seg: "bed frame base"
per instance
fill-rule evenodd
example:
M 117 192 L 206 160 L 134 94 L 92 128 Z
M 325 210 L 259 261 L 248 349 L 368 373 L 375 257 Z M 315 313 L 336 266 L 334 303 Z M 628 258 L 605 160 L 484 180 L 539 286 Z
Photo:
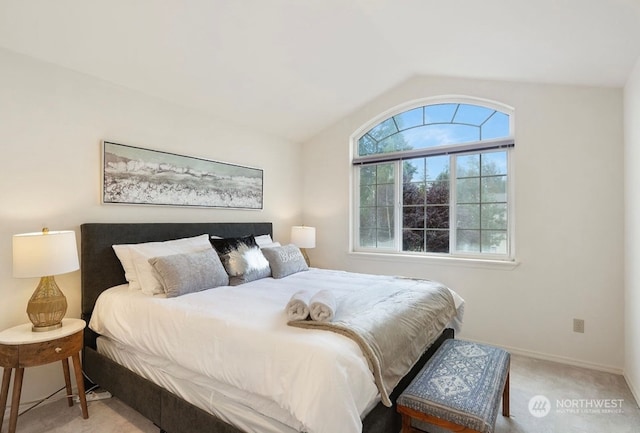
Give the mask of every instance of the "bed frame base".
M 179 397 L 100 354 L 92 348 L 85 347 L 84 352 L 87 367 L 85 371 L 87 376 L 120 400 L 150 420 L 164 432 L 169 433 L 242 433 L 241 431 Z
M 245 433 L 228 424 L 211 414 L 189 403 L 180 397 L 164 389 L 102 355 L 90 347 L 84 347 L 85 373 L 95 383 L 153 422 L 165 433 Z M 363 419 L 363 433 L 384 433 L 401 431 L 401 416 L 396 412 L 395 402 L 400 393 L 405 389 L 444 340 L 454 337 L 454 331 L 446 328 L 438 339 L 424 354 L 408 375 L 404 377 L 391 395 L 391 399 L 394 403 L 394 407 L 386 407 L 380 403 Z

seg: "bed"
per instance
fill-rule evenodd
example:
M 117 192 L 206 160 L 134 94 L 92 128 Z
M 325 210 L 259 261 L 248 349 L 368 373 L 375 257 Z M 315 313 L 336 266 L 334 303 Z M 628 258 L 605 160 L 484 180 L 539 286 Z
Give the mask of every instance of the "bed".
M 90 380 L 104 388 L 155 423 L 161 430 L 170 433 L 190 432 L 245 433 L 244 423 L 212 411 L 190 394 L 176 391 L 173 385 L 174 376 L 182 377 L 186 383 L 198 385 L 199 381 L 184 370 L 175 370 L 170 366 L 160 369 L 160 377 L 151 372 L 147 375 L 144 367 L 136 369 L 135 360 L 128 362 L 126 350 L 119 354 L 117 345 L 102 344 L 106 339 L 87 328 L 83 353 L 84 370 Z M 82 289 L 82 318 L 90 323 L 98 297 L 103 292 L 121 286 L 126 282 L 122 266 L 111 246 L 115 244 L 129 244 L 185 238 L 205 233 L 225 238 L 252 235 L 272 234 L 272 223 L 151 223 L 115 224 L 92 223 L 81 225 Z M 400 419 L 394 408 L 378 403 L 368 406 L 362 420 L 362 431 L 366 433 L 378 433 L 400 431 Z M 444 329 L 439 336 L 405 377 L 398 384 L 390 396 L 392 403 L 445 339 L 453 337 L 453 329 Z M 232 404 L 227 410 L 232 412 L 245 410 Z M 227 403 L 222 392 L 221 407 L 226 407 Z M 279 431 L 277 422 L 269 426 L 275 431 Z M 265 413 L 270 410 L 268 405 L 263 405 Z M 198 396 L 198 390 L 194 388 L 193 395 Z M 249 418 L 263 414 L 248 414 Z M 144 362 L 145 367 L 152 362 Z

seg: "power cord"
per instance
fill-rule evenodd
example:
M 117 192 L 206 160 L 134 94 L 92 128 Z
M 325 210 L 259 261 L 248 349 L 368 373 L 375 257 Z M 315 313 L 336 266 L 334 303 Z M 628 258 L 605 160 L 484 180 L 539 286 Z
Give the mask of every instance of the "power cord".
M 95 395 L 95 397 L 91 397 L 87 398 L 87 401 L 97 400 L 111 397 L 111 395 L 108 391 L 104 391 L 105 394 L 101 393 L 96 393 L 93 391 L 100 387 L 92 381 L 82 369 L 83 377 L 93 384 L 89 389 L 85 390 L 85 395 Z M 40 400 L 35 401 L 35 404 L 34 404 L 18 414 L 20 416 L 39 406 L 43 403 L 48 400 L 55 395 L 66 389 L 66 385 Z M 60 396 L 60 398 L 66 398 L 73 397 L 76 402 L 79 402 L 79 397 L 75 394 Z M 34 403 L 33 401 L 31 402 L 22 403 L 22 405 Z M 105 395 L 108 394 L 108 397 Z
M 26 413 L 38 406 L 52 397 L 62 391 L 66 389 L 66 386 L 63 386 L 63 387 L 54 392 L 48 396 L 38 401 L 32 406 L 31 406 L 18 414 L 18 416 L 21 416 Z M 12 404 L 16 404 L 13 401 Z

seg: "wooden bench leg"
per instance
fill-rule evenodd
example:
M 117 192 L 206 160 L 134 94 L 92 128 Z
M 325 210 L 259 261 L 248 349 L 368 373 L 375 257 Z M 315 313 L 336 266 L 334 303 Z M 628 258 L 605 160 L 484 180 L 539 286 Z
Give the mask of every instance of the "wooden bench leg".
M 507 373 L 504 390 L 503 391 L 503 400 L 502 402 L 503 410 L 502 412 L 503 416 L 508 417 L 510 416 L 510 372 L 507 372 Z
M 414 431 L 411 424 L 411 417 L 405 414 L 402 414 L 402 428 L 401 433 L 413 433 Z

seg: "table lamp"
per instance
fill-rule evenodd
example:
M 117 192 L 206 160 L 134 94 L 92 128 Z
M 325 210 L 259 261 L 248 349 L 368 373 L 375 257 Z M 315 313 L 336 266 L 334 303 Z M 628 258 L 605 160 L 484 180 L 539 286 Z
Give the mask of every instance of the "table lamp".
M 40 277 L 40 281 L 27 305 L 27 313 L 33 325 L 32 332 L 47 331 L 60 328 L 67 309 L 67 300 L 55 281 L 54 275 L 67 273 L 79 269 L 75 231 L 50 231 L 45 228 L 41 232 L 18 234 L 13 236 L 13 276 L 17 278 L 27 278 Z
M 310 266 L 310 261 L 308 256 L 306 252 L 306 248 L 315 248 L 316 236 L 316 231 L 315 227 L 301 226 L 293 226 L 291 229 L 291 243 L 299 247 L 303 255 L 308 266 Z

